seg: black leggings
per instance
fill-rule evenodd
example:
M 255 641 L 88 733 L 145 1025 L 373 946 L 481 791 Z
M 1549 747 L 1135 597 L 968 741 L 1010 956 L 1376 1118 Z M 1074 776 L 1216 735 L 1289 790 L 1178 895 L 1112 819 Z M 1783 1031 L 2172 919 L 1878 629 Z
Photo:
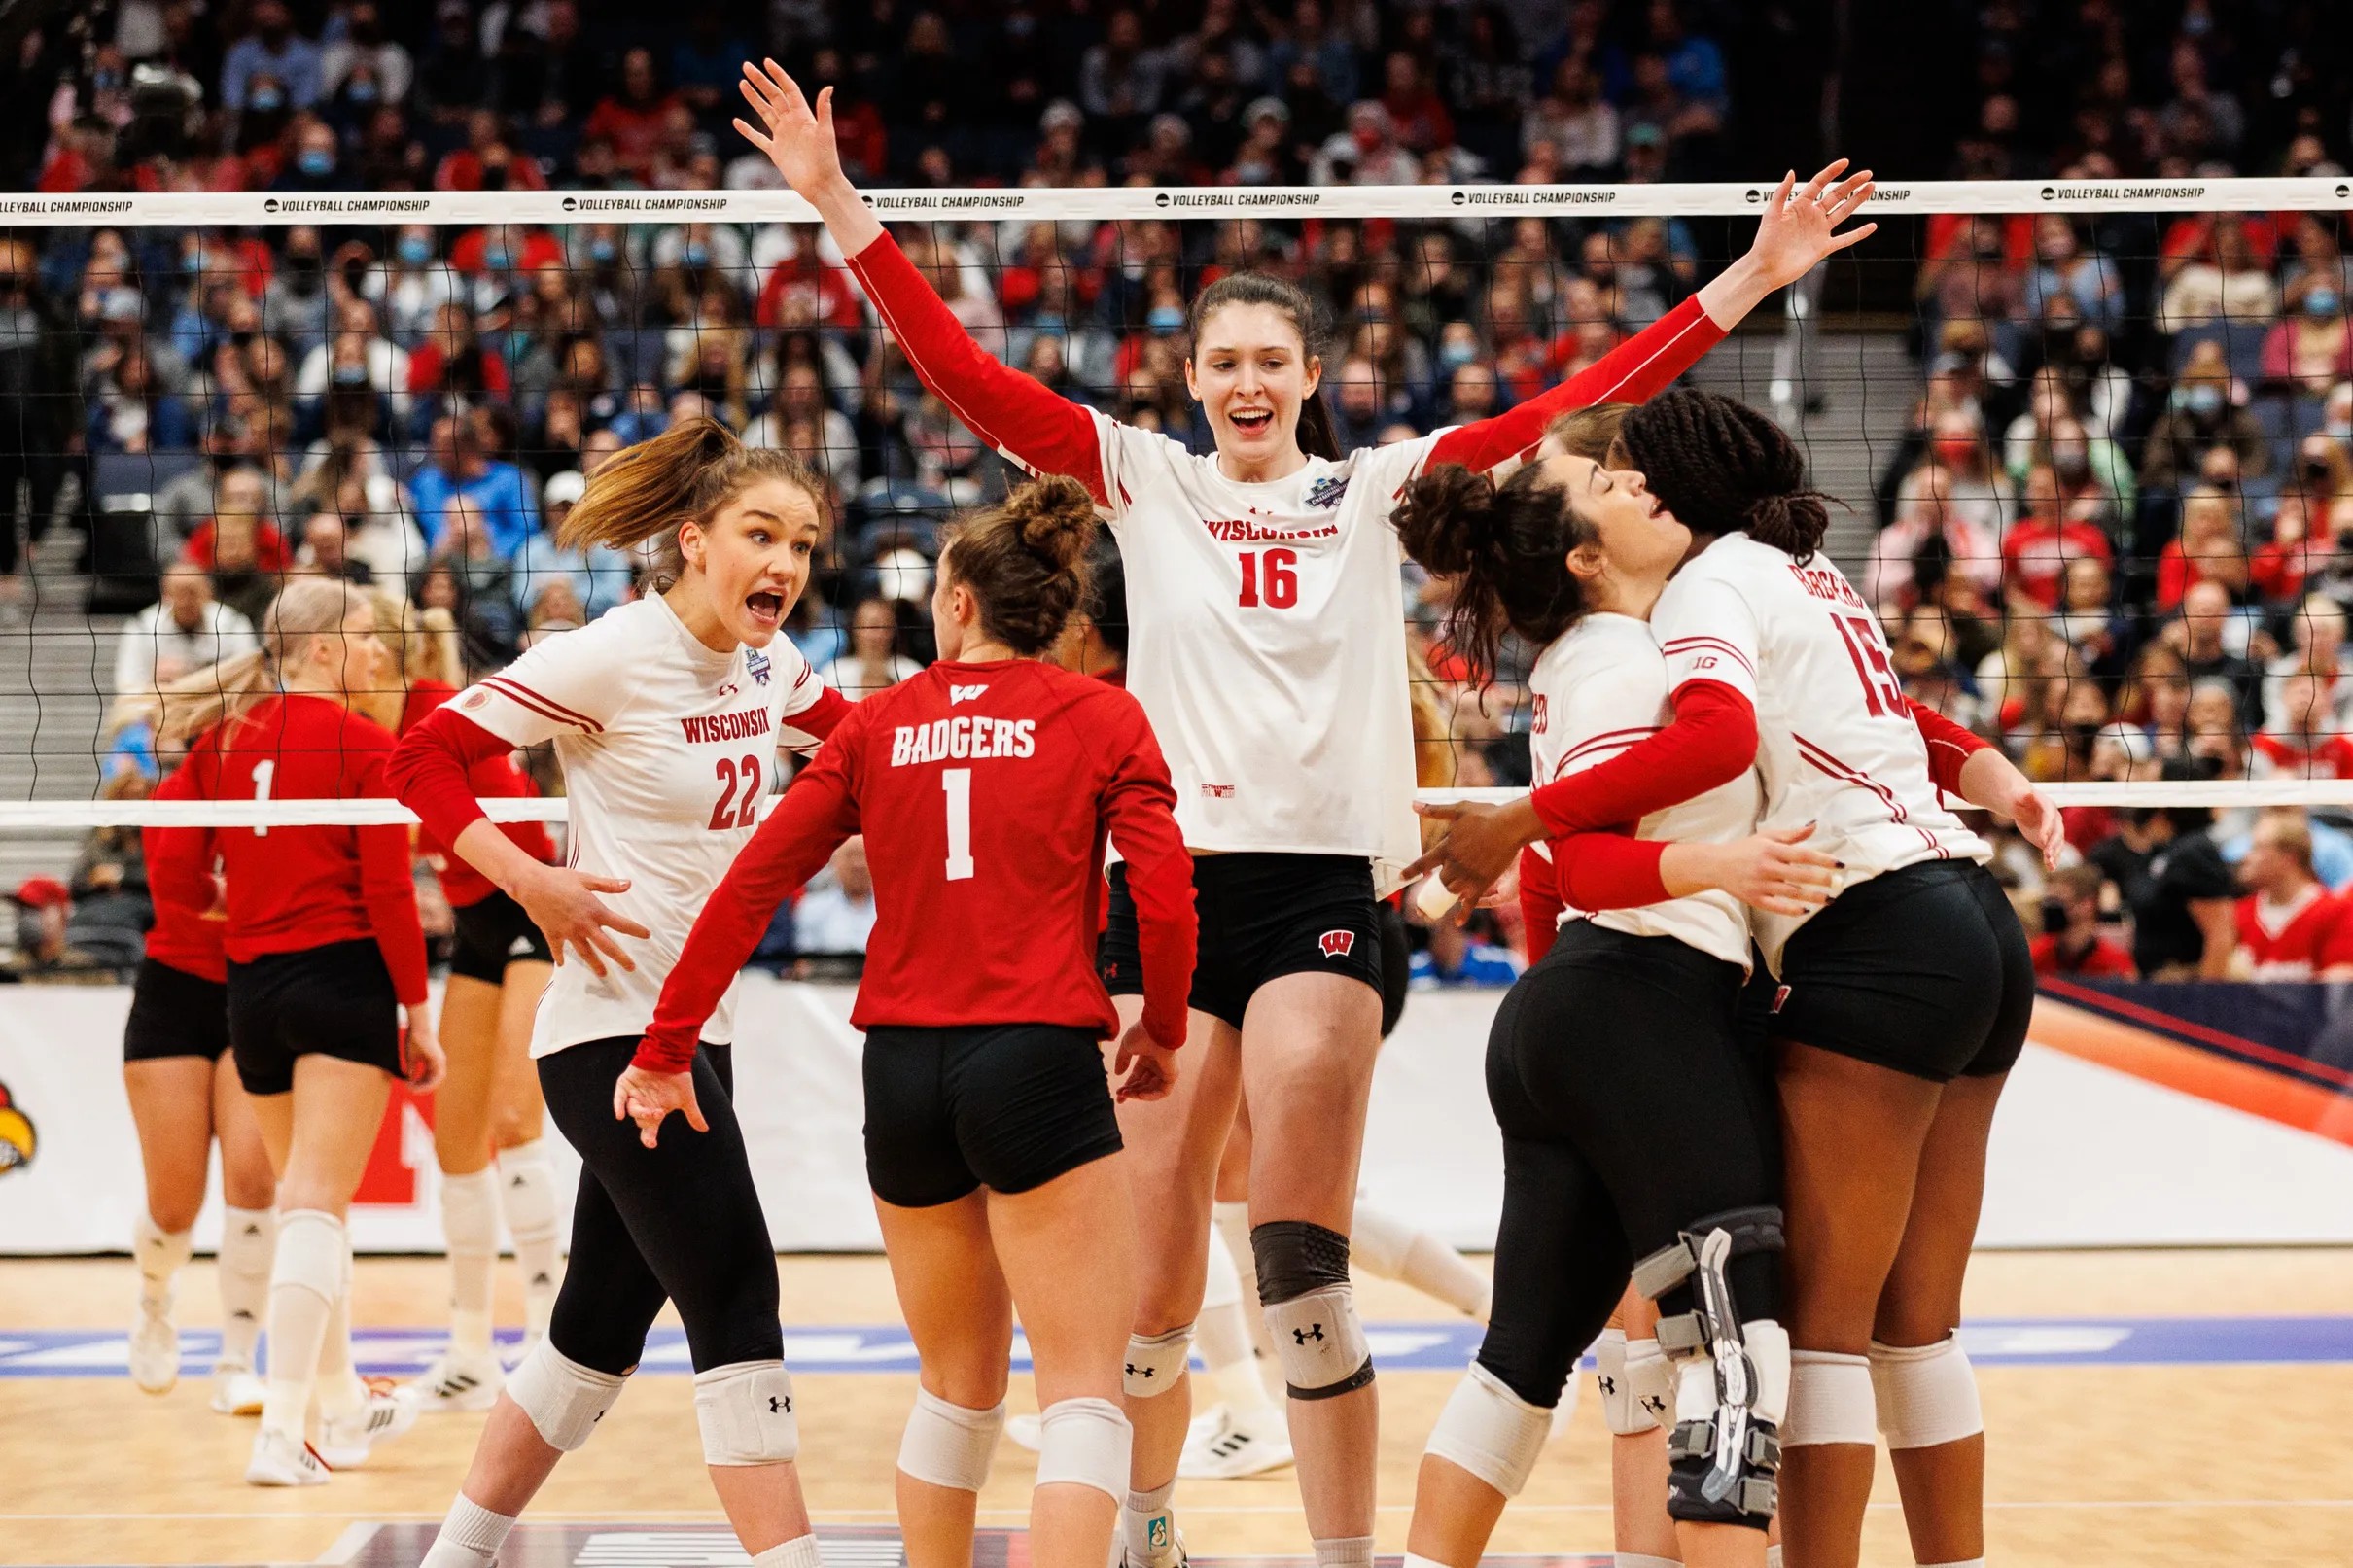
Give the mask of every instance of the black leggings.
M 1491 1101 L 1504 1137 L 1505 1188 L 1495 1257 L 1493 1314 L 1478 1360 L 1521 1398 L 1540 1408 L 1554 1407 L 1578 1357 L 1599 1333 L 1626 1288 L 1633 1261 L 1671 1244 L 1694 1222 L 1733 1209 L 1779 1202 L 1777 1122 L 1761 1064 L 1742 1055 L 1734 1028 L 1742 972 L 1673 938 L 1630 936 L 1582 922 L 1565 925 L 1551 952 L 1514 986 L 1495 1015 L 1486 1064 Z M 1742 1318 L 1779 1316 L 1778 1256 L 1751 1252 L 1733 1259 L 1729 1277 Z M 1668 1313 L 1689 1309 L 1687 1284 L 1661 1299 Z
M 710 1131 L 698 1134 L 677 1114 L 663 1123 L 655 1150 L 642 1147 L 635 1123 L 613 1115 L 614 1091 L 639 1041 L 633 1035 L 573 1045 L 539 1060 L 538 1068 L 548 1112 L 582 1160 L 569 1265 L 553 1312 L 548 1337 L 556 1349 L 576 1363 L 612 1376 L 628 1374 L 642 1358 L 646 1336 L 666 1299 L 677 1304 L 697 1373 L 747 1361 L 782 1359 L 778 1274 L 773 1249 L 732 1104 L 731 1047 L 704 1044 L 693 1066 L 695 1094 Z

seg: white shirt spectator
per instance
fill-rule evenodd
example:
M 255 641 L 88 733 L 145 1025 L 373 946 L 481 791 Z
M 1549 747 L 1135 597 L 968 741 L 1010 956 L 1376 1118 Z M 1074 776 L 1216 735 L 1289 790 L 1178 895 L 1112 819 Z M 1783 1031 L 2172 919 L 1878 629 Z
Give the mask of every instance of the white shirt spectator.
M 793 914 L 794 948 L 802 955 L 864 954 L 877 915 L 862 837 L 846 839 L 825 871 L 813 879 Z
M 161 601 L 128 619 L 119 641 L 113 687 L 117 696 L 156 690 L 158 664 L 168 664 L 185 674 L 260 648 L 254 626 L 241 612 L 213 599 L 208 579 L 198 569 L 175 568 L 164 576 Z

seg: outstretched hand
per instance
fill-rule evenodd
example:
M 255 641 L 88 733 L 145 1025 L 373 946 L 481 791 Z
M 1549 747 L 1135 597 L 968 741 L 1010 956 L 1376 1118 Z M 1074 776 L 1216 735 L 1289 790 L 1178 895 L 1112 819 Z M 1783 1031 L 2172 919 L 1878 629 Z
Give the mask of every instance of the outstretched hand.
M 1858 211 L 1876 188 L 1870 169 L 1845 177 L 1848 160 L 1841 158 L 1800 186 L 1792 170 L 1766 198 L 1762 220 L 1749 253 L 1771 289 L 1793 284 L 1828 256 L 1860 242 L 1876 231 L 1875 222 L 1841 231 L 1838 226 Z
M 791 77 L 771 58 L 759 63 L 746 62 L 740 89 L 759 121 L 758 127 L 739 117 L 733 122 L 736 129 L 767 156 L 794 192 L 813 202 L 821 192 L 843 180 L 832 115 L 832 87 L 822 88 L 813 106 Z

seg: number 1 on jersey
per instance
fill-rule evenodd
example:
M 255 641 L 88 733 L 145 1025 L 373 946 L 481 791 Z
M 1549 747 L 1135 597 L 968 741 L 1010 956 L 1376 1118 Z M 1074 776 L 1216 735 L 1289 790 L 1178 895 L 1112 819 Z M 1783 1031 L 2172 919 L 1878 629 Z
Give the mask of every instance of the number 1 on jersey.
M 254 798 L 258 803 L 269 800 L 274 776 L 275 760 L 265 759 L 255 763 L 252 772 Z M 254 829 L 256 838 L 267 836 L 269 830 L 266 824 L 257 824 Z
M 970 800 L 971 770 L 967 768 L 942 770 L 941 783 L 946 799 L 946 832 L 947 850 L 944 876 L 946 881 L 970 880 L 975 873 L 971 850 Z
M 1287 548 L 1270 548 L 1262 552 L 1247 551 L 1240 554 L 1241 581 L 1239 604 L 1245 608 L 1266 607 L 1280 610 L 1293 608 L 1297 603 L 1296 552 Z M 1260 569 L 1263 554 L 1263 575 Z

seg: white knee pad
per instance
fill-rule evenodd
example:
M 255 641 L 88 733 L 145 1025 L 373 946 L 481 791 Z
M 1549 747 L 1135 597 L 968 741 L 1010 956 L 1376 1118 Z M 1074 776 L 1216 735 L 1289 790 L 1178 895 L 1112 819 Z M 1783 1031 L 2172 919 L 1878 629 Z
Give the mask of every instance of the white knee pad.
M 798 1437 L 790 1376 L 780 1359 L 735 1363 L 695 1375 L 694 1400 L 707 1464 L 714 1466 L 750 1466 L 788 1462 L 797 1457 Z
M 1268 1304 L 1262 1308 L 1291 1396 L 1303 1399 L 1327 1398 L 1350 1392 L 1373 1381 L 1373 1369 L 1349 1284 L 1328 1285 L 1284 1302 Z
M 1779 1434 L 1782 1447 L 1847 1444 L 1877 1446 L 1878 1418 L 1870 1365 L 1865 1357 L 1835 1352 L 1792 1350 L 1788 1415 Z
M 1872 1342 L 1868 1361 L 1879 1426 L 1892 1450 L 1937 1446 L 1984 1432 L 1982 1408 L 1971 1363 L 1955 1336 L 1926 1346 L 1899 1347 Z
M 1051 1404 L 1041 1413 L 1036 1485 L 1066 1483 L 1089 1486 L 1121 1501 L 1128 1495 L 1132 1435 L 1130 1423 L 1118 1406 L 1108 1400 L 1075 1397 Z
M 1424 1451 L 1452 1463 L 1489 1484 L 1508 1499 L 1516 1497 L 1526 1484 L 1549 1434 L 1553 1411 L 1524 1401 L 1483 1365 L 1474 1362 L 1450 1397 L 1427 1441 Z
M 1124 1392 L 1131 1398 L 1146 1399 L 1166 1393 L 1175 1386 L 1187 1369 L 1194 1325 L 1188 1324 L 1154 1337 L 1132 1336 L 1128 1345 L 1122 1382 Z
M 1672 1424 L 1676 1406 L 1676 1380 L 1673 1366 L 1655 1338 L 1629 1339 L 1627 1345 L 1626 1372 L 1629 1394 L 1635 1414 L 1648 1423 L 1637 1431 Z
M 1597 1385 L 1600 1395 L 1605 1424 L 1615 1436 L 1633 1436 L 1656 1428 L 1658 1423 L 1652 1411 L 1636 1400 L 1631 1377 L 1629 1342 L 1623 1329 L 1605 1329 L 1595 1346 Z M 1652 1355 L 1657 1356 L 1656 1341 L 1647 1341 Z
M 296 1286 L 315 1294 L 321 1301 L 332 1304 L 343 1294 L 347 1257 L 344 1223 L 325 1210 L 293 1210 L 281 1215 L 278 1245 L 273 1260 L 271 1287 Z
M 536 1139 L 500 1152 L 497 1163 L 501 1202 L 509 1229 L 518 1247 L 555 1238 L 558 1227 L 556 1180 L 553 1164 L 544 1139 Z
M 561 1452 L 574 1452 L 587 1442 L 595 1427 L 618 1399 L 626 1377 L 598 1372 L 576 1363 L 557 1351 L 549 1341 L 544 1338 L 506 1378 L 505 1392 L 527 1415 L 543 1440 Z
M 896 1468 L 915 1480 L 947 1488 L 977 1492 L 987 1480 L 996 1443 L 1006 1417 L 1003 1402 L 984 1411 L 954 1405 L 919 1388 L 903 1434 Z

